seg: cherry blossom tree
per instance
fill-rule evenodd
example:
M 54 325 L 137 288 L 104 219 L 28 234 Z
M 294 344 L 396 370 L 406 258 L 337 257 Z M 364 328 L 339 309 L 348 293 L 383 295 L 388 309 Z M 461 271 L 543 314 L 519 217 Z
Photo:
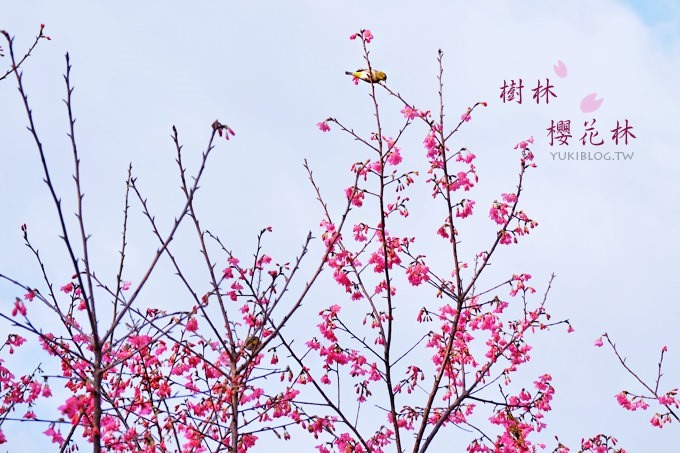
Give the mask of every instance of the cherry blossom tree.
M 623 390 L 615 396 L 620 407 L 632 412 L 639 410 L 644 411 L 654 408 L 658 409 L 650 420 L 651 425 L 662 428 L 667 424 L 680 421 L 678 410 L 680 406 L 680 400 L 677 387 L 665 391 L 661 386 L 663 374 L 663 365 L 665 354 L 669 351 L 667 346 L 662 346 L 654 380 L 650 381 L 643 379 L 627 362 L 626 358 L 622 356 L 615 344 L 606 332 L 602 337 L 598 338 L 594 344 L 598 347 L 602 347 L 605 340 L 612 350 L 619 363 L 628 375 L 632 376 L 642 389 L 640 393 Z
M 0 421 L 23 420 L 50 422 L 45 433 L 63 450 L 76 449 L 76 436 L 82 436 L 98 451 L 168 451 L 180 448 L 184 451 L 245 451 L 254 444 L 258 432 L 278 429 L 270 424 L 251 428 L 253 419 L 289 406 L 296 393 L 288 389 L 267 388 L 268 393 L 258 384 L 275 371 L 260 367 L 261 354 L 299 307 L 322 270 L 330 249 L 325 252 L 297 295 L 289 287 L 295 279 L 312 237 L 310 232 L 297 259 L 278 263 L 263 251 L 266 227 L 257 236 L 257 246 L 251 264 L 242 264 L 218 237 L 201 226 L 194 200 L 210 156 L 220 135 L 228 139 L 236 133 L 218 120 L 211 125 L 208 144 L 191 178 L 176 127 L 171 135 L 175 147 L 183 197 L 177 215 L 168 231 L 163 232 L 130 166 L 126 182 L 118 272 L 110 280 L 96 273 L 88 256 L 90 233 L 86 224 L 74 114 L 70 62 L 66 55 L 66 105 L 70 128 L 68 133 L 73 155 L 77 207 L 75 228 L 69 228 L 40 137 L 34 122 L 20 67 L 41 39 L 47 38 L 41 27 L 38 37 L 22 59 L 16 58 L 12 38 L 4 31 L 11 65 L 5 76 L 14 74 L 42 166 L 45 181 L 55 207 L 64 247 L 72 266 L 72 280 L 55 286 L 48 267 L 30 240 L 28 226 L 21 227 L 26 245 L 35 256 L 43 279 L 43 290 L 0 273 L 0 278 L 22 289 L 24 296 L 16 298 L 11 312 L 0 314 L 17 332 L 10 334 L 2 347 L 11 354 L 27 340 L 21 333 L 36 337 L 46 352 L 58 360 L 60 374 L 49 374 L 39 367 L 31 375 L 15 376 L 8 368 L 1 368 L 3 395 Z M 136 200 L 159 244 L 144 273 L 133 282 L 126 280 L 126 252 L 130 206 Z M 192 302 L 173 312 L 141 302 L 143 291 L 163 255 L 169 259 Z M 192 223 L 211 284 L 196 291 L 171 245 L 181 223 Z M 39 417 L 33 409 L 40 397 L 51 397 L 51 382 L 63 382 L 70 395 L 58 409 L 60 415 L 52 419 Z M 31 311 L 45 308 L 55 319 L 48 332 L 32 322 Z M 23 405 L 29 408 L 23 416 L 11 418 Z M 219 261 L 212 258 L 215 253 L 224 255 Z M 280 427 L 305 420 L 283 422 Z
M 426 452 L 442 428 L 453 425 L 464 426 L 476 433 L 469 442 L 468 451 L 533 451 L 537 446 L 530 439 L 532 433 L 544 429 L 543 414 L 549 410 L 554 391 L 549 374 L 537 375 L 532 388 L 513 389 L 513 373 L 531 358 L 528 340 L 533 333 L 568 321 L 551 322 L 545 307 L 550 284 L 541 297 L 535 298 L 530 274 L 515 274 L 496 282 L 484 278 L 498 248 L 516 243 L 539 224 L 518 206 L 527 172 L 535 167 L 530 146 L 532 137 L 514 146 L 520 162 L 516 189 L 500 195 L 487 212 L 498 229 L 486 248 L 472 253 L 465 249 L 459 230 L 462 223 L 475 218 L 475 201 L 465 196 L 478 183 L 474 153 L 463 146 L 457 152 L 452 144 L 457 131 L 471 119 L 474 111 L 487 103 L 477 102 L 446 128 L 444 106 L 443 53 L 439 51 L 439 107 L 436 113 L 418 108 L 385 84 L 371 82 L 368 88 L 375 119 L 374 131 L 364 138 L 338 119 L 328 118 L 317 126 L 325 132 L 335 125 L 365 146 L 369 155 L 351 166 L 362 184 L 350 186 L 345 192 L 355 211 L 351 238 L 339 237 L 329 217 L 322 222 L 327 240 L 337 238 L 329 263 L 337 283 L 343 288 L 348 300 L 344 305 L 333 304 L 320 312 L 319 336 L 306 343 L 324 362 L 319 374 L 309 373 L 323 404 L 335 412 L 335 427 L 317 426 L 313 430 L 319 437 L 324 429 L 333 433 L 319 451 L 382 451 L 392 444 L 396 451 Z M 432 231 L 443 243 L 439 251 L 447 256 L 445 268 L 435 270 L 409 233 L 409 189 L 420 181 L 418 171 L 404 169 L 400 141 L 406 130 L 417 123 L 425 126 L 424 153 L 429 167 L 424 182 L 440 205 L 439 222 L 432 225 Z M 403 115 L 402 124 L 390 134 L 378 98 L 383 94 L 397 102 Z M 360 41 L 368 73 L 374 72 L 368 47 L 374 36 L 364 29 L 350 38 Z M 375 425 L 357 422 L 362 409 L 372 403 L 384 407 Z M 397 332 L 420 329 L 413 343 L 398 342 Z M 478 425 L 474 420 L 479 411 L 485 411 L 495 431 Z M 356 310 L 364 317 L 361 325 L 351 321 L 355 316 L 344 317 L 345 310 Z M 418 296 L 401 296 L 401 284 L 419 289 Z M 353 384 L 356 404 L 347 404 L 347 380 Z M 303 367 L 302 357 L 310 352 L 289 350 Z M 422 306 L 408 317 L 407 305 L 413 306 L 416 299 Z M 332 381 L 344 380 L 343 385 L 331 386 Z
M 502 275 L 491 271 L 501 249 L 518 246 L 539 224 L 520 204 L 528 179 L 535 168 L 532 137 L 520 139 L 512 151 L 517 157 L 517 182 L 485 207 L 472 198 L 479 179 L 473 149 L 456 142 L 458 131 L 483 114 L 484 100 L 450 117 L 445 108 L 443 51 L 438 53 L 438 107 L 422 110 L 379 77 L 354 78 L 357 88 L 368 92 L 374 122 L 366 135 L 341 119 L 330 117 L 316 125 L 323 132 L 338 130 L 359 144 L 346 180 L 343 205 L 331 205 L 307 161 L 305 167 L 322 215 L 319 232 L 308 234 L 297 257 L 278 259 L 266 251 L 272 228 L 260 229 L 252 257 L 236 256 L 229 245 L 236 239 L 206 229 L 195 201 L 211 155 L 236 133 L 219 119 L 210 124 L 208 142 L 193 170 L 177 128 L 171 129 L 182 195 L 173 221 L 163 229 L 130 164 L 126 180 L 117 271 L 113 276 L 99 274 L 92 263 L 77 140 L 71 65 L 66 55 L 66 99 L 76 205 L 75 227 L 67 221 L 46 151 L 35 123 L 22 74 L 22 64 L 46 36 L 42 25 L 34 42 L 19 58 L 10 35 L 3 31 L 7 46 L 0 51 L 10 62 L 1 79 L 15 78 L 70 265 L 71 281 L 55 283 L 52 270 L 30 238 L 31 225 L 21 227 L 26 245 L 35 258 L 42 282 L 25 283 L 1 272 L 0 277 L 21 292 L 10 308 L 0 309 L 0 315 L 11 331 L 0 348 L 0 443 L 6 442 L 6 424 L 23 420 L 47 426 L 43 431 L 62 451 L 73 451 L 85 441 L 98 451 L 250 451 L 266 435 L 282 441 L 312 435 L 319 452 L 433 452 L 446 432 L 454 432 L 470 452 L 531 452 L 554 448 L 539 441 L 555 390 L 546 371 L 525 382 L 517 373 L 531 360 L 532 341 L 555 326 L 573 330 L 567 320 L 552 320 L 547 307 L 552 277 L 537 291 L 529 273 Z M 140 207 L 157 244 L 142 275 L 129 275 L 126 265 L 131 206 Z M 157 268 L 164 258 L 186 292 L 170 309 L 158 306 L 146 293 L 150 280 L 166 278 Z M 35 339 L 53 361 L 37 366 L 30 374 L 15 376 L 4 358 Z M 174 241 L 181 225 L 191 228 L 202 257 L 203 283 L 192 282 L 186 269 L 198 267 L 178 254 Z M 582 440 L 579 452 L 623 452 L 613 437 L 601 434 Z M 676 416 L 677 394 L 644 386 L 669 413 L 658 417 L 660 425 Z M 368 75 L 377 71 L 370 57 L 371 31 L 361 30 L 349 37 L 360 45 Z M 495 231 L 479 248 L 463 232 L 490 221 Z M 428 219 L 412 219 L 410 208 L 424 193 L 434 208 Z M 402 143 L 408 134 L 421 134 L 424 148 L 404 150 Z M 621 394 L 622 406 L 636 409 L 649 397 Z M 294 321 L 314 318 L 315 331 L 294 329 Z M 55 386 L 63 387 L 67 397 L 48 408 Z M 338 284 L 324 289 L 323 299 L 315 294 L 327 274 Z M 35 324 L 34 312 L 49 314 L 50 324 Z M 557 440 L 553 452 L 572 451 Z M 424 224 L 428 240 L 414 234 Z

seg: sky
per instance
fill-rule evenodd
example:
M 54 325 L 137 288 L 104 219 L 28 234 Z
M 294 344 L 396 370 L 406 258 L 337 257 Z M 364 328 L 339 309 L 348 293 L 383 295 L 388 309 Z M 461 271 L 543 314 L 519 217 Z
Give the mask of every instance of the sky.
M 321 214 L 301 163 L 307 158 L 330 201 L 339 202 L 349 179 L 348 168 L 360 154 L 357 144 L 336 130 L 324 135 L 314 125 L 330 115 L 367 132 L 371 114 L 364 86 L 356 87 L 343 71 L 363 66 L 359 45 L 347 37 L 364 27 L 376 35 L 371 47 L 373 65 L 387 71 L 389 84 L 420 108 L 436 110 L 436 50 L 444 50 L 445 102 L 454 119 L 478 100 L 490 105 L 474 114 L 456 139 L 479 156 L 480 200 L 490 201 L 515 185 L 516 159 L 512 146 L 532 135 L 538 168 L 528 176 L 524 205 L 541 226 L 519 246 L 502 250 L 503 270 L 533 273 L 537 287 L 544 287 L 551 273 L 557 274 L 549 300 L 554 319 L 569 318 L 576 331 L 569 335 L 556 329 L 536 343 L 532 369 L 552 372 L 557 395 L 547 422 L 571 446 L 586 434 L 612 433 L 628 451 L 670 451 L 677 442 L 677 425 L 658 430 L 647 423 L 652 414 L 628 413 L 618 408 L 613 396 L 622 389 L 639 390 L 606 349 L 592 346 L 601 333 L 608 332 L 641 375 L 653 379 L 661 346 L 669 345 L 662 385 L 673 389 L 680 381 L 680 340 L 676 334 L 680 308 L 672 283 L 677 280 L 680 224 L 677 104 L 680 99 L 680 6 L 672 0 L 655 2 L 602 0 L 565 2 L 532 0 L 475 2 L 454 1 L 236 2 L 55 2 L 31 0 L 0 5 L 0 27 L 15 36 L 17 50 L 28 46 L 42 22 L 51 41 L 43 41 L 23 70 L 30 99 L 67 211 L 74 208 L 63 96 L 64 53 L 70 53 L 87 214 L 100 274 L 115 275 L 125 176 L 130 161 L 161 221 L 168 225 L 179 209 L 178 181 L 170 132 L 175 124 L 188 154 L 197 163 L 216 118 L 234 128 L 236 136 L 218 146 L 199 194 L 205 224 L 229 237 L 236 253 L 250 253 L 260 227 L 272 225 L 272 253 L 293 257 L 309 230 L 316 230 Z M 40 276 L 22 241 L 19 226 L 25 222 L 58 281 L 68 281 L 53 213 L 14 83 L 10 79 L 0 82 L 0 271 L 27 282 Z M 140 214 L 133 222 L 138 240 L 130 247 L 130 274 L 142 271 L 154 246 Z M 571 120 L 572 138 L 568 146 L 551 145 L 547 130 L 552 122 Z M 41 443 L 24 425 L 6 451 L 38 451 Z M 523 79 L 524 103 L 502 102 L 500 86 Z M 557 96 L 539 104 L 531 99 L 531 89 L 548 78 Z M 610 130 L 628 120 L 636 137 L 627 144 L 612 142 Z M 580 144 L 584 123 L 593 121 L 603 145 Z M 405 138 L 407 152 L 423 155 L 422 134 Z M 150 292 L 171 298 L 174 283 L 160 278 Z M 583 112 L 581 102 L 590 94 L 604 101 L 595 111 Z M 0 303 L 11 304 L 17 290 L 0 282 Z M 411 212 L 425 223 L 428 212 L 425 203 Z M 626 153 L 630 159 L 605 160 L 598 156 Z M 561 61 L 568 71 L 562 78 L 553 67 Z M 2 73 L 7 67 L 7 57 L 0 59 Z

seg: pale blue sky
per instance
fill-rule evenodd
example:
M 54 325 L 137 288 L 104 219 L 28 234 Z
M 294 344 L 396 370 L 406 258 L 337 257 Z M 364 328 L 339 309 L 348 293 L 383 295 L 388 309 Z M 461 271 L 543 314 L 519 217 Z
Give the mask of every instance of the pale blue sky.
M 642 0 L 626 0 L 621 3 L 631 6 L 640 17 L 644 21 L 650 25 L 656 25 L 661 23 L 677 21 L 678 19 L 676 15 L 679 7 L 678 3 L 672 0 L 660 0 L 651 2 Z
M 273 225 L 272 251 L 292 258 L 308 229 L 315 229 L 321 216 L 301 163 L 307 157 L 328 196 L 339 201 L 350 175 L 344 171 L 361 154 L 355 143 L 340 133 L 321 134 L 314 124 L 332 115 L 366 132 L 371 115 L 365 93 L 342 73 L 363 65 L 358 45 L 346 38 L 360 28 L 370 28 L 376 37 L 372 49 L 373 63 L 388 72 L 390 85 L 424 108 L 435 108 L 436 49 L 444 49 L 449 115 L 457 116 L 477 100 L 488 100 L 490 107 L 476 114 L 458 139 L 479 156 L 480 188 L 476 195 L 481 206 L 514 186 L 516 162 L 511 146 L 533 134 L 539 168 L 528 177 L 525 205 L 542 226 L 519 247 L 504 249 L 499 271 L 533 273 L 540 287 L 552 272 L 557 273 L 550 305 L 556 319 L 569 318 L 577 331 L 569 336 L 559 329 L 539 338 L 530 375 L 551 371 L 558 391 L 545 440 L 549 445 L 554 432 L 572 447 L 585 435 L 603 432 L 614 434 L 630 452 L 670 452 L 677 443 L 679 425 L 659 430 L 647 424 L 651 414 L 624 413 L 612 396 L 623 388 L 637 389 L 606 350 L 593 348 L 593 340 L 608 330 L 646 378 L 653 375 L 660 346 L 668 343 L 666 386 L 680 384 L 680 340 L 676 335 L 680 309 L 672 283 L 677 280 L 680 224 L 677 106 L 680 96 L 679 12 L 676 2 L 562 1 L 420 2 L 216 2 L 57 2 L 29 0 L 0 8 L 0 26 L 15 35 L 17 48 L 25 48 L 42 22 L 53 41 L 43 43 L 24 69 L 35 114 L 67 207 L 73 207 L 63 99 L 63 53 L 71 52 L 77 118 L 94 255 L 102 275 L 115 275 L 125 170 L 131 160 L 159 218 L 169 222 L 178 210 L 171 194 L 179 195 L 170 130 L 176 124 L 188 152 L 200 153 L 206 142 L 210 124 L 216 117 L 232 126 L 237 134 L 231 142 L 220 144 L 199 196 L 205 224 L 229 237 L 236 253 L 249 253 L 259 227 Z M 27 222 L 45 257 L 55 263 L 54 279 L 67 281 L 71 274 L 58 272 L 62 257 L 48 199 L 13 82 L 0 82 L 0 207 L 0 270 L 28 282 L 37 280 L 37 271 L 21 240 L 19 225 Z M 575 128 L 590 117 L 579 111 L 580 99 L 593 91 L 606 100 L 595 114 L 603 132 L 618 120 L 630 119 L 638 138 L 626 148 L 608 143 L 601 150 L 635 152 L 632 162 L 553 161 L 545 130 L 552 120 L 571 119 Z M 555 83 L 559 97 L 548 106 L 502 104 L 498 98 L 502 80 L 521 78 L 532 83 L 547 76 Z M 140 215 L 135 225 L 140 242 L 130 247 L 130 280 L 144 267 L 154 246 L 146 246 L 147 228 Z M 18 434 L 4 451 L 40 451 L 40 440 L 25 423 Z M 175 282 L 161 279 L 148 292 L 169 301 L 176 292 Z M 405 140 L 405 155 L 422 156 L 422 136 L 416 132 Z M 0 303 L 13 301 L 17 290 L 0 283 Z M 551 68 L 560 59 L 568 66 L 568 77 L 560 80 Z M 426 201 L 411 208 L 415 219 L 428 216 Z

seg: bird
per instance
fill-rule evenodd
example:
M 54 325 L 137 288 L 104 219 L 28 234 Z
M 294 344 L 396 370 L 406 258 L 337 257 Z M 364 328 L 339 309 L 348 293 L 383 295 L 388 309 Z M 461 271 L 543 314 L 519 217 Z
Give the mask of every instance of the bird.
M 255 352 L 259 347 L 261 342 L 260 341 L 256 336 L 249 336 L 246 340 L 244 344 L 245 349 L 250 350 L 248 351 Z
M 345 71 L 345 75 L 351 75 L 356 78 L 364 81 L 370 83 L 376 83 L 387 80 L 387 76 L 385 72 L 372 69 L 373 70 L 365 69 L 359 69 L 355 71 Z

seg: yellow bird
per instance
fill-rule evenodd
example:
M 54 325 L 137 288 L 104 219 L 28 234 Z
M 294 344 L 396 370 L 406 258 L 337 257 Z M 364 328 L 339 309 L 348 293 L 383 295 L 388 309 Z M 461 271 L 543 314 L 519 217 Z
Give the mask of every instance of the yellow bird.
M 387 76 L 385 72 L 376 70 L 363 69 L 359 69 L 355 71 L 345 71 L 345 75 L 351 75 L 356 78 L 365 81 L 369 83 L 376 83 L 387 80 Z
M 246 340 L 244 344 L 245 349 L 250 350 L 248 351 L 254 352 L 258 349 L 261 343 L 259 339 L 255 336 L 249 336 Z

